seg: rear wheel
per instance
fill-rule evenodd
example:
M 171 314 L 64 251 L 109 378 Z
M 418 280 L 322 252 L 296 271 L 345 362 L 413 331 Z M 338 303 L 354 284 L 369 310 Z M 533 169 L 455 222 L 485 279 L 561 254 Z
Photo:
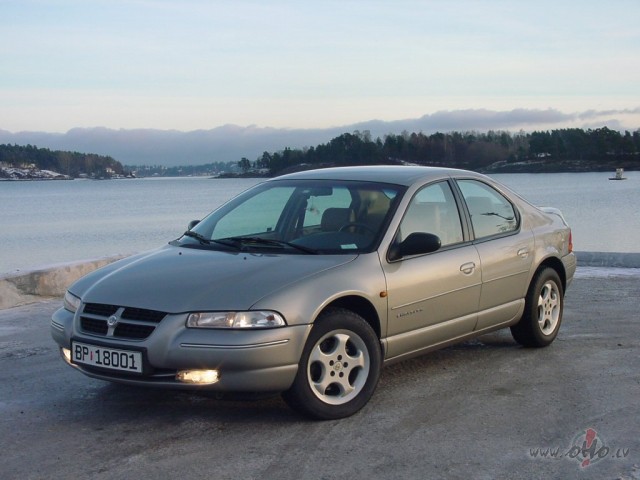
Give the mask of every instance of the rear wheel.
M 515 325 L 511 327 L 511 332 L 515 340 L 523 346 L 532 347 L 543 347 L 552 343 L 558 333 L 562 319 L 563 309 L 563 290 L 561 281 L 557 272 L 553 268 L 545 267 L 536 273 L 529 288 L 525 302 L 525 309 L 521 320 Z
M 350 311 L 342 309 L 332 309 L 321 315 L 312 329 L 302 354 L 297 375 L 291 388 L 283 394 L 283 398 L 290 407 L 306 415 L 319 419 L 335 419 L 350 416 L 362 408 L 372 396 L 378 381 L 381 364 L 381 350 L 377 336 L 369 324 L 360 316 Z

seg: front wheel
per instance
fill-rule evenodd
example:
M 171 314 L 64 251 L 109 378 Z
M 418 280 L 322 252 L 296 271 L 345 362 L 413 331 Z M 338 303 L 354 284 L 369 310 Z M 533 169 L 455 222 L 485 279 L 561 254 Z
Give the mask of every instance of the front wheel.
M 362 408 L 372 396 L 378 382 L 381 365 L 381 350 L 377 336 L 369 324 L 360 316 L 350 311 L 342 309 L 333 309 L 320 316 L 313 327 L 302 354 L 297 375 L 291 388 L 282 394 L 285 402 L 294 409 L 306 415 L 319 419 L 335 419 L 350 416 Z
M 547 267 L 536 273 L 529 288 L 525 302 L 525 309 L 521 320 L 511 328 L 512 335 L 517 342 L 526 347 L 543 347 L 552 343 L 558 333 L 562 319 L 563 309 L 563 287 L 558 274 L 554 269 Z

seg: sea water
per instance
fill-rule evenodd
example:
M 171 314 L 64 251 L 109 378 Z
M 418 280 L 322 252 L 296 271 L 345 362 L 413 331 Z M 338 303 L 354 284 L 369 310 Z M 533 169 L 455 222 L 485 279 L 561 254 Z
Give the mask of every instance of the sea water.
M 159 178 L 92 181 L 88 180 L 54 181 L 0 182 L 0 274 L 54 264 L 144 251 L 161 246 L 178 237 L 185 231 L 190 220 L 199 219 L 230 198 L 260 181 L 256 179 L 212 179 L 196 177 L 192 178 Z
M 87 180 L 60 181 L 0 182 L 0 275 L 60 263 L 149 250 L 161 246 L 181 235 L 190 220 L 201 218 L 233 196 L 263 180 L 257 179 L 214 179 L 195 177 L 191 178 L 156 178 L 95 181 Z M 625 181 L 610 181 L 608 173 L 529 174 L 499 174 L 492 177 L 513 189 L 533 204 L 560 208 L 572 228 L 575 249 L 579 251 L 640 252 L 640 172 L 627 172 Z

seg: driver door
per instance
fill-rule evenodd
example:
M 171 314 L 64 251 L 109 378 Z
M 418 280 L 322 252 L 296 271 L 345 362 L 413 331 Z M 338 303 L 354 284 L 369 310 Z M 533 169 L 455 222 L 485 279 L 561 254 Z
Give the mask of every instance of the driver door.
M 388 326 L 387 337 L 388 357 L 403 356 L 472 332 L 476 322 L 481 290 L 481 267 L 479 255 L 475 247 L 465 240 L 458 207 L 450 186 L 446 180 L 425 187 L 416 193 L 405 213 L 395 239 L 400 242 L 410 234 L 416 232 L 433 233 L 441 239 L 441 248 L 433 253 L 413 256 L 390 262 L 382 262 L 387 282 L 388 302 Z

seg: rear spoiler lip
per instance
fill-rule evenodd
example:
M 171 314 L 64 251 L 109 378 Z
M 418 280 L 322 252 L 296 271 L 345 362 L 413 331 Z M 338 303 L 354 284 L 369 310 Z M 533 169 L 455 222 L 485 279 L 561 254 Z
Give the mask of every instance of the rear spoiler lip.
M 556 215 L 561 218 L 564 223 L 568 226 L 567 222 L 562 213 L 559 209 L 552 207 L 538 207 L 540 210 L 546 213 Z

